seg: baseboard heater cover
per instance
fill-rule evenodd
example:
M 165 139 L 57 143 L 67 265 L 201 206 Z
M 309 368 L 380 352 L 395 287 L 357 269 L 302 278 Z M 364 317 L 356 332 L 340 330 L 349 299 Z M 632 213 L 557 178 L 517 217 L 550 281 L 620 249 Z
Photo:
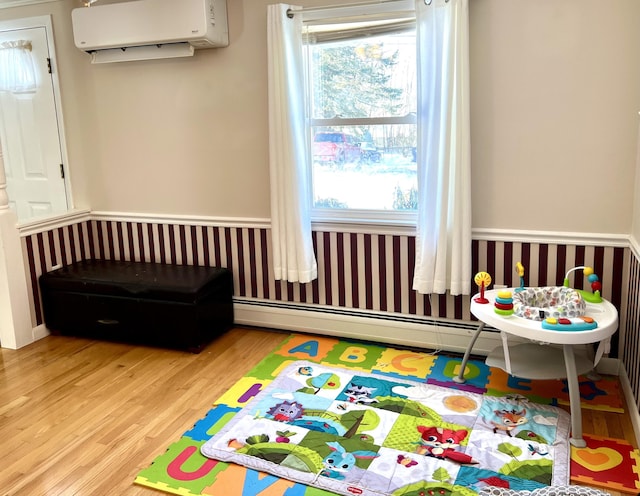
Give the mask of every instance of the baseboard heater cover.
M 235 324 L 256 327 L 308 333 L 349 339 L 369 341 L 395 345 L 458 353 L 464 353 L 479 324 L 475 321 L 463 321 L 377 311 L 367 311 L 337 307 L 233 297 Z M 502 344 L 499 331 L 491 326 L 486 326 L 473 347 L 473 355 L 486 356 Z M 618 375 L 620 363 L 616 358 L 603 357 L 596 368 L 599 373 L 610 375 Z M 509 343 L 514 345 L 530 341 L 510 336 Z M 588 354 L 594 352 L 585 346 L 576 347 L 576 352 Z
M 462 321 L 376 311 L 368 311 L 329 306 L 322 306 L 298 303 L 292 303 L 236 297 L 234 301 L 234 311 L 236 324 L 303 332 L 407 346 L 463 353 L 465 351 L 471 337 L 476 330 L 479 324 L 471 321 Z M 486 325 L 473 350 L 473 354 L 486 355 L 501 343 L 498 331 Z

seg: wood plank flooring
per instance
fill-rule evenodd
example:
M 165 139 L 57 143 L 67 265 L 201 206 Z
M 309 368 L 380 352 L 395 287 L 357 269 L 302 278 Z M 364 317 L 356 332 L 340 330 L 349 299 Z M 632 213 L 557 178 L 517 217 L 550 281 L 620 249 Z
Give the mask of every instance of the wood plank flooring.
M 50 336 L 19 350 L 0 349 L 0 439 L 3 460 L 0 464 L 0 494 L 6 496 L 45 496 L 160 495 L 158 491 L 133 484 L 136 475 L 207 413 L 214 401 L 280 343 L 289 333 L 268 330 L 235 328 L 221 336 L 198 355 L 177 351 L 57 336 Z M 584 433 L 625 439 L 637 446 L 628 414 L 622 414 L 583 410 Z

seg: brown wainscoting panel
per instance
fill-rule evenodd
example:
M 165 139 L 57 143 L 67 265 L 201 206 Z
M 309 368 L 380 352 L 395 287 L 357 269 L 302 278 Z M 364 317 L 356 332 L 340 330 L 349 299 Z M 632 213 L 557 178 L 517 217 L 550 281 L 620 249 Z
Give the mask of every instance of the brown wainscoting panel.
M 313 241 L 318 263 L 318 279 L 304 285 L 273 280 L 270 247 L 270 231 L 264 228 L 147 223 L 115 220 L 92 220 L 23 237 L 23 243 L 32 287 L 34 324 L 43 323 L 37 280 L 39 275 L 59 265 L 87 258 L 144 261 L 226 267 L 233 272 L 234 296 L 316 305 L 326 305 L 355 309 L 428 316 L 466 321 L 474 320 L 468 311 L 470 296 L 422 295 L 412 289 L 413 268 L 415 259 L 415 237 L 407 235 L 357 233 L 347 232 L 313 232 Z M 523 242 L 474 240 L 472 246 L 472 273 L 482 270 L 490 273 L 494 283 L 517 287 L 520 282 L 514 266 L 519 260 L 525 267 L 525 285 L 537 286 L 562 284 L 566 271 L 574 266 L 591 265 L 603 283 L 603 295 L 621 309 L 624 248 Z M 578 288 L 589 287 L 581 270 L 571 274 L 572 285 Z M 617 349 L 617 334 L 611 349 Z
M 636 402 L 636 406 L 640 409 L 640 261 L 632 255 L 630 265 L 629 286 L 627 307 L 625 340 L 621 359 L 625 367 Z

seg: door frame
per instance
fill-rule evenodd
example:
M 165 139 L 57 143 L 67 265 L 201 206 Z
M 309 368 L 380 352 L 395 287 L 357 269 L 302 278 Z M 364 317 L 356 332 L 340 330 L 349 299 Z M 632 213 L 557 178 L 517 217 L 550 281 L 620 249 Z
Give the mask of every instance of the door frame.
M 41 336 L 37 336 L 32 315 L 27 270 L 22 245 L 19 226 L 16 214 L 5 205 L 0 204 L 0 277 L 0 327 L 0 347 L 17 349 L 33 342 Z M 73 209 L 70 182 L 69 166 L 63 120 L 59 81 L 57 74 L 57 63 L 53 38 L 52 16 L 47 15 L 4 21 L 0 21 L 0 31 L 5 31 L 45 27 L 49 54 L 53 70 L 51 75 L 56 106 L 56 114 L 61 154 L 65 169 L 65 191 L 67 198 L 68 211 Z
M 66 142 L 65 130 L 61 99 L 60 84 L 57 67 L 58 67 L 54 41 L 52 19 L 51 15 L 37 16 L 0 21 L 0 32 L 4 32 L 24 29 L 41 28 L 45 29 L 47 44 L 47 50 L 49 55 L 52 72 L 50 74 L 55 105 L 55 109 L 59 148 L 64 171 L 64 178 L 65 196 L 67 207 L 67 212 L 72 211 L 74 208 L 70 177 L 71 176 L 68 156 Z M 29 223 L 33 219 L 27 219 L 22 222 Z M 60 212 L 53 215 L 59 216 Z

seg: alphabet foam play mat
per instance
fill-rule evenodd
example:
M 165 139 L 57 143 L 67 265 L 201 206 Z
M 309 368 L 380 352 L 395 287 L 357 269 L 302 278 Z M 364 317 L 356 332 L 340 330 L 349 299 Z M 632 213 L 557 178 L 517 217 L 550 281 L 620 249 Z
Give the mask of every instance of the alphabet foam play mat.
M 533 411 L 534 403 L 547 405 L 568 404 L 567 386 L 561 380 L 537 381 L 510 377 L 503 371 L 474 360 L 467 362 L 464 385 L 452 381 L 458 375 L 461 358 L 324 337 L 293 334 L 217 400 L 210 411 L 137 475 L 135 483 L 164 492 L 184 496 L 242 495 L 247 496 L 285 495 L 330 496 L 329 492 L 239 465 L 220 462 L 203 456 L 199 449 L 281 376 L 287 366 L 298 360 L 312 361 L 311 368 L 298 371 L 309 375 L 297 376 L 297 389 L 304 388 L 313 393 L 321 386 L 317 394 L 307 396 L 328 398 L 327 393 L 338 394 L 339 388 L 330 375 L 318 379 L 320 366 L 340 368 L 342 389 L 352 386 L 344 380 L 348 371 L 361 376 L 367 371 L 382 381 L 391 381 L 398 387 L 403 380 L 417 381 L 422 387 L 431 385 L 443 393 L 442 401 L 428 401 L 428 411 L 438 409 L 440 416 L 420 417 L 420 423 L 406 431 L 412 435 L 408 452 L 389 459 L 398 475 L 418 473 L 419 466 L 447 464 L 452 471 L 443 472 L 439 466 L 431 469 L 430 488 L 455 483 L 474 494 L 485 485 L 505 496 L 532 488 L 534 481 L 526 481 L 525 488 L 519 475 L 526 465 L 538 466 L 536 478 L 544 472 L 538 469 L 548 463 L 549 455 L 543 455 L 547 445 L 540 444 L 537 436 L 529 437 L 529 431 L 549 431 L 553 426 L 539 423 L 551 410 L 534 407 L 544 413 L 541 418 Z M 355 446 L 367 441 L 371 430 L 374 434 L 390 425 L 388 419 L 395 412 L 379 408 L 386 402 L 378 394 L 369 405 L 362 389 L 359 400 L 350 392 L 355 401 L 348 401 L 346 396 L 330 414 L 320 417 L 307 414 L 315 426 L 325 430 L 333 426 L 338 429 L 346 423 L 354 434 L 348 439 L 328 439 L 346 449 L 371 450 L 371 442 L 368 447 Z M 467 452 L 478 461 L 487 459 L 481 453 L 489 447 L 474 441 L 479 433 L 482 438 L 494 438 L 499 442 L 491 458 L 502 459 L 505 471 L 495 474 L 496 470 L 481 471 L 483 463 L 464 465 L 417 453 L 424 441 L 417 427 L 429 419 L 450 430 L 459 431 L 464 428 L 469 432 L 458 444 L 457 451 Z M 522 411 L 529 419 L 527 423 L 514 427 L 510 436 L 489 422 L 484 430 L 465 427 L 474 412 L 470 399 L 479 405 L 486 400 L 489 405 L 505 396 L 528 399 L 524 405 L 480 409 L 481 417 Z M 581 377 L 580 387 L 583 408 L 623 412 L 621 393 L 617 382 L 606 378 L 596 381 Z M 303 427 L 288 424 L 281 420 L 276 423 L 278 432 L 256 431 L 258 437 L 233 435 L 237 448 L 261 451 L 254 441 L 264 440 L 260 434 L 268 434 L 276 450 L 276 458 L 301 442 Z M 356 458 L 356 467 L 365 463 L 382 463 L 381 457 L 392 448 L 382 446 L 371 460 Z M 342 448 L 324 443 L 319 470 L 324 470 L 323 457 Z M 282 413 L 269 414 L 270 406 L 260 409 L 259 417 L 285 418 Z M 387 405 L 409 403 L 408 398 L 397 397 Z M 570 482 L 568 478 L 546 487 L 561 488 Z M 594 492 L 582 492 L 587 488 L 577 488 L 575 495 L 596 496 Z M 568 445 L 567 428 L 559 433 L 563 444 Z M 559 461 L 567 472 L 569 465 L 568 454 Z M 582 476 L 598 477 L 585 467 Z M 550 496 L 540 490 L 526 496 Z M 411 410 L 403 409 L 397 414 L 406 418 Z M 387 419 L 384 423 L 371 423 L 374 418 Z M 332 435 L 318 431 L 316 436 L 325 437 Z M 635 464 L 624 463 L 632 472 Z M 368 412 L 364 418 L 354 412 Z M 322 476 L 324 480 L 342 482 Z M 288 401 L 283 397 L 276 402 Z
M 202 454 L 211 459 L 234 463 L 313 487 L 348 496 L 355 494 L 366 496 L 425 494 L 455 494 L 461 496 L 473 496 L 488 483 L 523 490 L 532 490 L 549 485 L 562 485 L 568 483 L 567 464 L 568 413 L 555 407 L 481 395 L 398 378 L 393 378 L 298 360 L 290 364 L 244 408 L 200 448 Z

